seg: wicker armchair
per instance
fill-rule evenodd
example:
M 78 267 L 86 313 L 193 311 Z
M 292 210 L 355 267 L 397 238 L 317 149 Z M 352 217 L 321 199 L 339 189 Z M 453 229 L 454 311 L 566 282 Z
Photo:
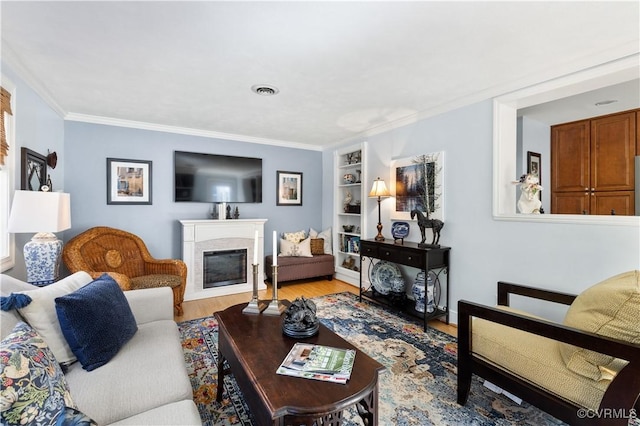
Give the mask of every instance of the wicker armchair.
M 74 237 L 63 247 L 63 261 L 70 272 L 85 271 L 95 278 L 107 272 L 115 280 L 124 291 L 138 289 L 167 286 L 172 288 L 174 297 L 174 307 L 177 315 L 182 315 L 182 304 L 184 297 L 187 273 L 187 266 L 182 260 L 172 259 L 156 259 L 151 256 L 145 244 L 138 236 L 122 230 L 102 226 L 88 229 Z

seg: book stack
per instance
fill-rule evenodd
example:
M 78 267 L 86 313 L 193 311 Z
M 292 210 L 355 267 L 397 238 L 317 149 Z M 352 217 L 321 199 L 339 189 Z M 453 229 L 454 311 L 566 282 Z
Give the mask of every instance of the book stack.
M 349 380 L 354 363 L 356 351 L 352 349 L 346 349 L 303 343 L 296 343 L 293 347 L 277 370 L 277 374 L 325 381 L 344 384 Z

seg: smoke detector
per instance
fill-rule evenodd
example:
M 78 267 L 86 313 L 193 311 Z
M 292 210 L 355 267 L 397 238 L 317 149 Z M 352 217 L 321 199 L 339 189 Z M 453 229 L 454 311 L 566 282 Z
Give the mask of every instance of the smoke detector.
M 278 94 L 280 90 L 273 86 L 261 84 L 257 85 L 251 86 L 251 90 L 255 93 L 262 96 L 272 96 Z

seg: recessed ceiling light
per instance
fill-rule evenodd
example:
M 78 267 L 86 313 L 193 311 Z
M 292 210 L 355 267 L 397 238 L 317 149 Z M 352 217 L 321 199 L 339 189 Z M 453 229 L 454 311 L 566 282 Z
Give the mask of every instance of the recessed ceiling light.
M 605 101 L 600 101 L 595 103 L 595 106 L 603 106 L 608 105 L 619 101 L 617 100 L 603 100 Z
M 262 96 L 271 96 L 275 95 L 280 92 L 279 91 L 276 87 L 267 85 L 259 84 L 260 85 L 255 85 L 251 87 L 251 90 L 255 93 Z

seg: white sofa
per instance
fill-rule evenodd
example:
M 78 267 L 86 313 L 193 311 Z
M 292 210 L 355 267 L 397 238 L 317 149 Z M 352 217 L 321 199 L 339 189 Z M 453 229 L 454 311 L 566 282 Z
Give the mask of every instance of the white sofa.
M 178 328 L 173 319 L 173 298 L 171 290 L 167 287 L 124 292 L 139 329 L 109 362 L 91 371 L 84 370 L 78 361 L 66 367 L 64 374 L 72 397 L 79 410 L 100 425 L 202 425 L 197 408 L 193 401 L 192 389 L 186 368 Z M 14 292 L 33 290 L 37 288 L 7 275 L 0 275 L 0 294 L 7 296 Z M 0 338 L 4 339 L 13 329 L 17 323 L 24 320 L 16 309 L 1 313 L 1 333 Z M 91 282 L 92 278 L 84 272 L 78 272 L 64 279 L 71 279 Z

